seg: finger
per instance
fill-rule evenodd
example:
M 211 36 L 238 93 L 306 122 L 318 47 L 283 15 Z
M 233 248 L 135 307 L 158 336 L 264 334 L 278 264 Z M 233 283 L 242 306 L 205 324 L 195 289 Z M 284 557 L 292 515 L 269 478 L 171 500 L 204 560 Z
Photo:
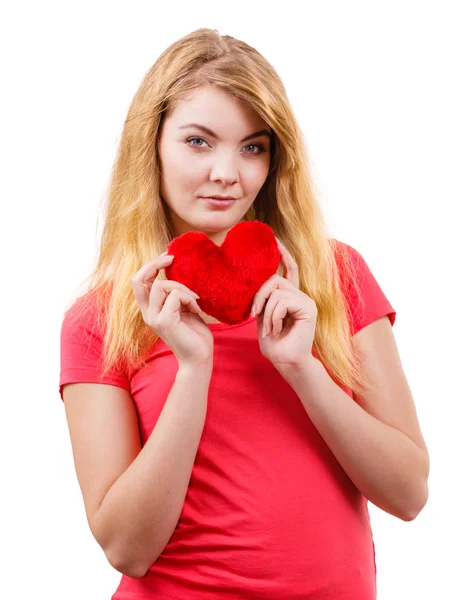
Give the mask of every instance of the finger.
M 264 313 L 263 318 L 262 333 L 262 337 L 264 337 L 272 332 L 273 327 L 272 318 L 273 312 L 275 307 L 281 298 L 282 290 L 277 289 L 273 290 L 267 302 Z
M 138 281 L 132 280 L 134 294 L 140 307 L 145 320 L 147 320 L 146 316 L 151 306 L 150 314 L 154 309 L 155 314 L 159 313 L 162 307 L 167 294 L 175 289 L 179 289 L 190 295 L 195 299 L 199 299 L 199 296 L 180 283 L 170 280 L 156 280 L 153 285 L 146 286 Z
M 285 271 L 284 276 L 287 279 L 294 285 L 299 289 L 299 281 L 298 266 L 296 262 L 292 256 L 280 240 L 276 238 Z
M 165 301 L 161 312 L 164 313 L 164 317 L 168 323 L 174 314 L 175 313 L 180 313 L 183 306 L 188 307 L 192 312 L 199 313 L 201 311 L 195 299 L 188 293 L 178 289 L 175 289 L 170 292 Z
M 274 308 L 272 314 L 272 318 L 273 324 L 277 323 L 277 327 L 273 329 L 276 333 L 280 333 L 282 328 L 283 320 L 286 316 L 291 316 L 295 321 L 302 320 L 313 320 L 313 309 L 314 303 L 310 299 L 306 302 L 302 301 L 298 294 L 288 294 L 280 297 L 278 302 Z M 281 319 L 281 329 L 278 325 L 278 323 Z
M 171 265 L 174 258 L 174 255 L 168 255 L 164 254 L 151 261 L 147 263 L 139 270 L 137 274 L 141 278 L 142 283 L 147 284 L 152 283 L 157 276 L 160 270 L 167 267 Z
M 158 280 L 151 284 L 147 284 L 148 289 L 151 290 L 151 285 L 164 286 L 167 291 L 171 291 L 173 289 L 180 289 L 193 295 L 197 300 L 201 297 L 185 285 L 181 283 L 174 280 Z
M 283 321 L 288 313 L 288 308 L 285 304 L 283 299 L 280 300 L 275 307 L 272 315 L 273 329 L 274 334 L 276 335 L 280 334 L 283 328 Z
M 280 333 L 282 328 L 283 320 L 288 314 L 296 320 L 307 320 L 312 318 L 312 308 L 310 307 L 315 305 L 311 299 L 301 300 L 301 295 L 297 293 L 276 290 L 272 295 L 266 307 L 264 318 L 266 320 L 267 334 L 270 334 L 272 330 L 276 333 Z M 277 324 L 281 319 L 281 325 Z
M 275 274 L 271 277 L 264 283 L 256 294 L 253 303 L 256 307 L 255 315 L 258 315 L 264 307 L 265 302 L 274 289 L 284 289 L 292 291 L 296 291 L 292 283 L 283 277 L 277 274 Z
M 158 280 L 152 287 L 149 296 L 149 304 L 157 315 L 161 311 L 166 299 L 166 296 L 170 295 L 175 290 L 183 295 L 181 297 L 188 297 L 189 300 L 193 299 L 198 311 L 201 312 L 196 300 L 199 296 L 180 283 L 172 280 Z
M 133 289 L 137 302 L 142 310 L 142 314 L 145 315 L 149 305 L 149 295 L 150 291 L 146 285 L 144 285 L 144 278 L 147 274 L 151 274 L 155 278 L 159 271 L 170 263 L 173 260 L 165 257 L 158 257 L 145 265 L 133 276 L 131 280 Z

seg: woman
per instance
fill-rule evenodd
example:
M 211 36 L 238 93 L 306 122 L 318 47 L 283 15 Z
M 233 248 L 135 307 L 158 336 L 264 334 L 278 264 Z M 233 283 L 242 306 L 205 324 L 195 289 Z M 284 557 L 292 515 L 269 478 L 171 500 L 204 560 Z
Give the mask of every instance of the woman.
M 130 106 L 112 176 L 99 260 L 87 292 L 67 311 L 62 325 L 60 393 L 65 405 L 76 469 L 91 531 L 113 567 L 124 575 L 112 599 L 210 599 L 223 598 L 371 600 L 376 597 L 376 565 L 367 501 L 406 521 L 415 518 L 427 501 L 428 455 L 392 332 L 396 314 L 361 255 L 348 245 L 330 238 L 312 191 L 303 139 L 282 83 L 272 66 L 251 46 L 215 30 L 199 29 L 168 47 L 146 75 Z M 237 223 L 258 220 L 274 230 L 282 260 L 278 271 L 256 292 L 253 311 L 244 322 L 227 326 L 201 311 L 195 290 L 167 279 L 164 269 L 176 259 L 166 255 L 167 243 L 184 232 L 201 231 L 219 246 Z M 208 199 L 213 196 L 230 197 L 230 201 Z

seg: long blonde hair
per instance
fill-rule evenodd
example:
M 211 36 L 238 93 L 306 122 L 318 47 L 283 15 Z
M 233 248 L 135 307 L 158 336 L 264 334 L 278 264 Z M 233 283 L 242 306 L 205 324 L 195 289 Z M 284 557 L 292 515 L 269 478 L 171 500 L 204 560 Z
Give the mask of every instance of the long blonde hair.
M 133 292 L 131 278 L 145 264 L 163 252 L 174 236 L 167 211 L 160 195 L 160 174 L 158 154 L 158 137 L 163 120 L 168 117 L 185 94 L 206 85 L 216 86 L 251 106 L 272 129 L 271 163 L 268 177 L 244 219 L 268 223 L 293 256 L 299 266 L 300 288 L 316 302 L 318 314 L 313 348 L 335 381 L 359 394 L 367 386 L 351 339 L 349 322 L 350 314 L 338 268 L 340 264 L 349 284 L 357 287 L 354 270 L 347 246 L 329 237 L 323 214 L 313 192 L 304 140 L 292 110 L 282 82 L 274 69 L 259 52 L 244 42 L 211 29 L 201 28 L 178 40 L 165 50 L 146 74 L 130 105 L 112 171 L 104 214 L 104 225 L 96 267 L 87 279 L 89 286 L 86 296 L 95 298 L 99 323 L 105 328 L 102 364 L 104 375 L 112 367 L 124 368 L 128 365 L 144 365 L 147 351 L 158 339 L 157 334 L 145 323 Z M 90 303 L 83 302 L 78 304 L 81 312 L 90 309 Z

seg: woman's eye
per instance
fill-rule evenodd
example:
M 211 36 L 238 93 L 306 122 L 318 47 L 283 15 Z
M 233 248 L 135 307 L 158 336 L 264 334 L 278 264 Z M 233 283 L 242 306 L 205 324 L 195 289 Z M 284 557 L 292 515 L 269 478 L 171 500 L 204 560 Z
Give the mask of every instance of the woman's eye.
M 193 147 L 198 148 L 202 148 L 201 143 L 207 141 L 200 137 L 190 137 L 184 142 Z M 263 153 L 266 151 L 264 146 L 260 144 L 251 144 L 244 147 L 247 148 L 257 148 L 258 151 L 250 151 L 246 153 L 251 154 L 258 155 Z M 194 143 L 192 142 L 199 141 L 199 144 Z
M 193 137 L 186 140 L 186 143 L 189 143 L 194 140 L 206 141 L 202 138 L 198 137 Z M 196 147 L 200 147 L 199 145 L 193 144 L 192 145 Z
M 251 154 L 260 154 L 264 152 L 265 152 L 265 147 L 260 144 L 253 144 L 246 146 L 249 148 L 254 147 L 258 149 L 258 152 L 251 152 Z

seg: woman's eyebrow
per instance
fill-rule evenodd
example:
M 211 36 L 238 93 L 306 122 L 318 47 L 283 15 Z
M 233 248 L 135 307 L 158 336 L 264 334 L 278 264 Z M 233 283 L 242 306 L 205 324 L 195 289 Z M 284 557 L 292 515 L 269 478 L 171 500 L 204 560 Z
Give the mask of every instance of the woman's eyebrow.
M 203 131 L 209 135 L 219 140 L 221 139 L 213 131 L 206 127 L 200 124 L 190 123 L 191 124 L 186 124 L 179 127 L 179 129 L 193 128 L 197 128 Z M 268 129 L 263 129 L 247 136 L 240 141 L 243 142 L 248 140 L 259 136 L 264 135 L 271 139 L 271 133 Z

